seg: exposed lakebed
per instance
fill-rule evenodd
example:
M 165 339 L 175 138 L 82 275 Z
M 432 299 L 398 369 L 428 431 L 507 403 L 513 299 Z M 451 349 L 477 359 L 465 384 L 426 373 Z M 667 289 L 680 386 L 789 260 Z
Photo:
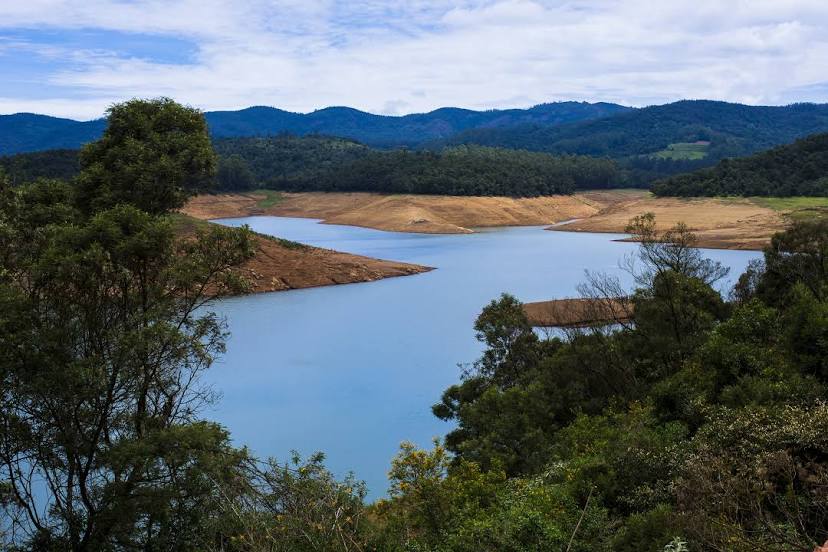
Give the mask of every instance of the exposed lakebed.
M 208 373 L 207 379 L 223 396 L 206 415 L 229 427 L 236 443 L 248 445 L 256 454 L 287 460 L 292 448 L 305 455 L 319 450 L 327 453 L 327 465 L 340 476 L 350 470 L 367 482 L 372 498 L 383 495 L 387 486 L 386 473 L 401 441 L 408 440 L 427 448 L 433 437 L 442 436 L 451 428 L 431 414 L 430 408 L 446 387 L 458 381 L 461 364 L 472 363 L 482 351 L 471 326 L 483 306 L 503 292 L 510 292 L 524 302 L 575 296 L 585 270 L 622 274 L 617 265 L 624 255 L 634 251 L 637 244 L 614 241 L 623 235 L 544 231 L 542 227 L 490 228 L 474 234 L 447 235 L 394 233 L 355 227 L 319 224 L 317 220 L 263 216 L 217 220 L 232 227 L 247 224 L 255 231 L 338 251 L 435 267 L 432 272 L 378 281 L 244 296 L 223 300 L 213 309 L 227 319 L 231 334 L 226 353 Z M 730 267 L 733 281 L 759 253 L 751 251 L 705 250 L 706 255 Z

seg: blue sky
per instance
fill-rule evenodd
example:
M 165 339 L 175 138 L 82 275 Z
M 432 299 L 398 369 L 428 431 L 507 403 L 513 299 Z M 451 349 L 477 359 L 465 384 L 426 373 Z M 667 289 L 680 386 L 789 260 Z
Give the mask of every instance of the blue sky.
M 206 110 L 268 105 L 305 112 L 331 105 L 347 105 L 377 113 L 396 114 L 425 111 L 448 105 L 480 109 L 529 106 L 542 102 L 564 100 L 610 101 L 633 105 L 663 103 L 683 98 L 708 98 L 756 104 L 784 104 L 799 101 L 828 102 L 828 0 L 587 0 L 583 1 L 481 0 L 337 1 L 315 0 L 0 0 L 0 113 L 29 111 L 81 119 L 98 118 L 110 103 L 133 97 L 168 96 Z

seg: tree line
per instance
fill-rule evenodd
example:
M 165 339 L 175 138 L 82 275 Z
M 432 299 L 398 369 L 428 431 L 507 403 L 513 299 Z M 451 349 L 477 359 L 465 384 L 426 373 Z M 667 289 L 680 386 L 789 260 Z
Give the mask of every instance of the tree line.
M 533 196 L 569 193 L 576 190 L 616 187 L 625 184 L 624 175 L 615 162 L 607 159 L 568 155 L 555 156 L 541 153 L 474 146 L 460 146 L 439 151 L 377 150 L 346 139 L 318 136 L 298 137 L 287 135 L 263 138 L 228 138 L 215 141 L 218 165 L 214 188 L 221 191 L 241 191 L 264 188 L 292 191 L 363 191 L 394 193 L 493 196 Z M 68 149 L 18 155 L 0 159 L 0 166 L 5 167 L 13 182 L 24 182 L 39 177 L 73 179 L 78 172 L 77 154 Z
M 790 144 L 777 147 L 748 157 L 737 159 L 724 159 L 714 167 L 658 181 L 652 187 L 653 194 L 666 196 L 828 196 L 828 133 L 813 135 Z
M 280 136 L 273 138 L 243 138 L 219 140 L 215 146 L 221 157 L 219 172 L 219 187 L 225 189 L 243 189 L 255 186 L 294 191 L 365 191 L 389 193 L 468 195 L 534 196 L 567 193 L 579 189 L 613 187 L 620 182 L 621 174 L 616 164 L 610 160 L 576 156 L 555 156 L 525 151 L 469 146 L 450 148 L 437 152 L 400 149 L 384 151 L 372 149 L 357 143 L 337 138 Z

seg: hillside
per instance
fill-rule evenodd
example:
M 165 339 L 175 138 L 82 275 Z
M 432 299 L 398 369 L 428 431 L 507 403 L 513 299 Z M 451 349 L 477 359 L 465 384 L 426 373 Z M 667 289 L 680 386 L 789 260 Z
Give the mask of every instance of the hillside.
M 584 156 L 556 156 L 544 153 L 475 146 L 459 146 L 438 152 L 415 150 L 378 150 L 350 140 L 316 135 L 301 137 L 281 135 L 264 138 L 232 138 L 216 140 L 214 144 L 219 157 L 217 189 L 224 191 L 243 191 L 260 188 L 296 191 L 364 191 L 368 192 L 527 197 L 565 193 L 580 189 L 617 187 L 623 183 L 624 176 L 614 161 Z M 13 181 L 21 182 L 40 176 L 70 179 L 77 173 L 78 167 L 72 151 L 57 151 L 29 153 L 0 158 L 0 162 Z
M 702 100 L 678 102 L 635 110 L 598 120 L 574 123 L 552 127 L 533 125 L 468 130 L 446 141 L 445 144 L 473 143 L 482 145 L 619 158 L 638 156 L 652 157 L 652 163 L 664 162 L 662 153 L 673 145 L 703 141 L 710 142 L 704 156 L 709 162 L 726 157 L 746 155 L 814 133 L 828 131 L 828 104 L 796 104 L 788 106 L 754 106 Z
M 654 194 L 664 196 L 828 196 L 828 132 L 798 140 L 792 144 L 780 146 L 742 159 L 724 159 L 715 167 L 677 176 L 657 182 L 651 187 Z
M 283 133 L 302 135 L 318 133 L 355 139 L 373 146 L 385 147 L 418 145 L 426 141 L 446 138 L 458 132 L 474 128 L 509 126 L 520 124 L 552 125 L 607 116 L 627 111 L 631 108 L 609 103 L 560 102 L 539 105 L 528 109 L 516 109 L 477 111 L 455 108 L 442 108 L 428 113 L 399 116 L 377 115 L 346 107 L 331 107 L 304 114 L 290 112 L 270 107 L 257 106 L 235 111 L 215 111 L 205 113 L 211 133 L 215 138 L 228 137 L 273 135 Z M 76 148 L 99 137 L 107 123 L 102 119 L 84 122 L 32 114 L 0 115 L 0 155 L 60 148 Z
M 29 113 L 21 113 L 12 115 L 0 115 L 0 155 L 55 149 L 76 149 L 85 143 L 98 139 L 106 126 L 106 121 L 102 119 L 83 122 Z
M 621 184 L 623 177 L 614 161 L 583 156 L 556 156 L 544 153 L 475 146 L 460 146 L 439 151 L 385 150 L 371 149 L 355 142 L 332 137 L 281 137 L 224 139 L 216 142 L 216 150 L 222 157 L 222 166 L 232 165 L 233 170 L 220 171 L 218 187 L 224 190 L 248 190 L 262 187 L 294 191 L 363 191 L 367 192 L 527 197 L 570 192 L 579 189 L 616 187 Z M 252 177 L 238 178 L 235 173 L 249 171 Z
M 13 185 L 34 181 L 39 178 L 54 178 L 68 180 L 76 176 L 80 169 L 78 150 L 62 149 L 25 153 L 0 157 L 0 169 L 4 171 Z
M 357 226 L 399 232 L 456 234 L 473 232 L 473 228 L 492 226 L 531 225 L 546 225 L 570 219 L 591 216 L 624 192 L 605 192 L 608 197 L 593 199 L 593 194 L 584 194 L 528 198 L 436 196 L 422 195 L 393 195 L 366 193 L 278 193 L 263 191 L 245 193 L 195 196 L 185 206 L 181 212 L 198 219 L 210 219 L 265 215 L 322 219 L 324 223 Z

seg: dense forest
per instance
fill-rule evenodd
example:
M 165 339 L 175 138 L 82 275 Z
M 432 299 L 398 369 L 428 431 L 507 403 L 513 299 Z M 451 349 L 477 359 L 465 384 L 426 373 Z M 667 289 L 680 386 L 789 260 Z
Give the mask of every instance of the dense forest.
M 559 156 L 515 150 L 469 146 L 451 148 L 438 152 L 402 150 L 375 150 L 347 140 L 319 137 L 295 137 L 284 136 L 272 138 L 244 138 L 218 140 L 215 148 L 221 156 L 221 163 L 236 167 L 235 174 L 243 172 L 245 162 L 254 180 L 229 178 L 230 174 L 219 177 L 219 187 L 223 189 L 237 189 L 246 181 L 252 186 L 297 191 L 360 191 L 462 195 L 535 196 L 570 192 L 577 189 L 613 187 L 621 183 L 622 176 L 616 164 L 610 160 L 576 156 Z
M 541 151 L 622 158 L 655 153 L 675 143 L 703 140 L 710 142 L 709 157 L 714 159 L 746 155 L 815 133 L 828 131 L 828 104 L 797 104 L 779 107 L 751 106 L 712 101 L 686 100 L 664 105 L 649 107 L 594 120 L 551 127 L 536 125 L 477 129 L 466 131 L 446 141 L 448 145 L 466 143 Z
M 361 153 L 370 159 L 351 165 L 344 175 L 351 183 L 344 186 L 353 190 L 356 178 L 374 178 L 369 188 L 434 189 L 440 186 L 431 173 L 442 151 L 460 146 L 478 146 L 564 155 L 591 156 L 600 164 L 605 157 L 616 161 L 619 173 L 613 180 L 616 185 L 646 187 L 657 180 L 711 166 L 724 159 L 748 155 L 813 134 L 828 131 L 828 105 L 802 104 L 775 107 L 753 106 L 711 101 L 683 101 L 635 110 L 613 104 L 573 102 L 543 104 L 527 109 L 479 111 L 450 108 L 397 117 L 375 115 L 344 107 L 332 107 L 301 115 L 265 106 L 235 111 L 206 113 L 210 133 L 225 163 L 220 179 L 227 188 L 242 188 L 249 175 L 236 156 L 247 162 L 249 171 L 262 185 L 273 186 L 280 180 L 291 187 L 309 182 L 312 175 L 324 180 L 327 169 L 356 159 Z M 28 114 L 0 116 L 0 152 L 7 154 L 52 148 L 77 147 L 101 134 L 106 121 L 79 122 Z M 455 168 L 451 181 L 442 183 L 449 188 L 461 190 L 471 187 L 463 180 L 469 175 L 468 168 Z M 695 156 L 672 155 L 676 148 L 697 142 L 706 144 Z M 503 178 L 485 174 L 480 190 L 504 187 Z M 394 155 L 386 157 L 367 149 L 348 146 L 353 139 L 371 148 L 391 149 Z M 435 155 L 403 153 L 394 150 L 408 148 L 431 152 Z M 533 183 L 527 189 L 551 189 L 549 183 Z M 288 136 L 307 137 L 307 141 L 288 142 Z M 336 189 L 330 178 L 319 189 Z M 517 165 L 533 164 L 524 153 Z M 302 166 L 303 159 L 312 160 L 318 167 Z M 466 162 L 455 156 L 452 160 L 465 166 Z M 389 179 L 401 180 L 389 185 Z M 7 156 L 0 163 L 9 164 Z
M 214 144 L 219 157 L 215 189 L 223 191 L 238 191 L 265 188 L 293 191 L 371 191 L 375 192 L 462 195 L 535 196 L 570 192 L 574 190 L 616 187 L 625 184 L 624 174 L 614 161 L 583 156 L 556 156 L 534 152 L 472 146 L 449 148 L 440 152 L 401 150 L 377 150 L 350 140 L 320 136 L 300 137 L 281 135 L 267 138 L 231 138 L 216 140 Z M 13 182 L 21 182 L 40 176 L 70 180 L 78 174 L 77 152 L 63 150 L 0 157 L 0 166 L 4 166 Z
M 635 283 L 631 290 L 603 274 L 588 274 L 580 292 L 597 304 L 629 303 L 635 320 L 543 337 L 531 329 L 519 301 L 505 294 L 485 307 L 474 325 L 485 351 L 432 409 L 437 417 L 455 422 L 456 428 L 426 451 L 405 442 L 390 465 L 388 497 L 367 505 L 365 486 L 352 476 L 338 481 L 325 467 L 323 454 L 281 461 L 258 459 L 232 442 L 227 430 L 201 416 L 217 394 L 199 384 L 199 377 L 222 352 L 228 329 L 209 309 L 215 298 L 244 290 L 246 284 L 233 269 L 253 254 L 251 231 L 209 225 L 178 237 L 169 214 L 211 179 L 218 167 L 202 114 L 164 99 L 113 105 L 104 137 L 82 149 L 75 185 L 47 178 L 15 187 L 0 175 L 0 545 L 11 551 L 190 550 L 240 551 L 560 551 L 581 552 L 812 551 L 828 536 L 828 221 L 798 222 L 773 238 L 761 261 L 752 263 L 726 298 L 716 289 L 728 271 L 705 257 L 684 225 L 658 233 L 652 214 L 635 218 L 627 229 L 641 244 L 625 266 Z
M 815 135 L 744 158 L 723 160 L 715 167 L 677 176 L 654 183 L 652 190 L 656 195 L 669 196 L 828 196 L 828 133 Z
M 76 177 L 80 170 L 79 150 L 57 149 L 0 157 L 0 167 L 5 173 L 12 185 L 35 181 L 40 178 L 70 180 Z
M 324 181 L 326 186 L 330 185 L 331 176 L 343 167 L 372 153 L 371 148 L 352 140 L 322 136 L 311 136 L 299 137 L 284 134 L 272 137 L 252 138 L 223 138 L 215 141 L 215 149 L 220 159 L 217 187 L 224 190 L 239 190 L 257 188 L 312 189 Z

